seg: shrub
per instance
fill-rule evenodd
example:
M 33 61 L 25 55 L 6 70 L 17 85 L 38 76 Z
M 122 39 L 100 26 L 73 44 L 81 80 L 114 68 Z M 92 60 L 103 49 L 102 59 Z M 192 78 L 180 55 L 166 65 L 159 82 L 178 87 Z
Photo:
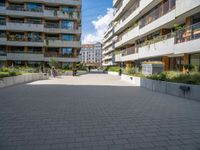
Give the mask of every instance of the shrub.
M 9 72 L 0 72 L 0 78 L 9 77 Z
M 175 72 L 171 71 L 169 72 L 165 72 L 158 74 L 156 74 L 146 77 L 153 80 L 165 81 L 170 82 L 180 83 L 191 84 L 198 84 L 199 86 L 200 82 L 200 73 L 194 73 L 186 74 L 179 72 Z
M 130 75 L 134 75 L 135 73 L 135 69 L 133 68 L 127 68 L 123 69 L 123 74 Z
M 121 67 L 115 66 L 111 67 L 108 67 L 107 71 L 115 72 L 119 72 L 120 68 Z

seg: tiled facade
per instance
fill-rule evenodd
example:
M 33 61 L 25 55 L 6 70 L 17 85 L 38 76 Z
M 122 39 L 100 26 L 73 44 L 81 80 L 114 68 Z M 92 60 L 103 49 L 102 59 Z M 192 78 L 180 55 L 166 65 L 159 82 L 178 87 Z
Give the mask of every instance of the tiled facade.
M 31 2 L 24 0 L 2 0 L 0 3 L 0 65 L 31 65 L 36 66 L 40 64 L 47 64 L 53 58 L 57 60 L 63 66 L 67 63 L 75 63 L 80 61 L 78 56 L 81 48 L 81 43 L 80 39 L 81 35 L 81 12 L 82 0 L 58 0 L 54 1 L 50 0 L 31 0 Z
M 126 64 L 124 65 L 139 67 L 143 61 L 162 61 L 164 64 L 166 70 L 183 70 L 184 64 L 191 64 L 195 66 L 197 70 L 200 70 L 200 44 L 199 46 L 200 38 L 200 1 L 188 0 L 148 0 L 150 1 L 142 0 L 114 0 L 114 7 L 116 10 L 114 16 L 113 24 L 114 28 L 114 37 L 118 37 L 114 40 L 115 58 L 115 62 L 119 64 Z

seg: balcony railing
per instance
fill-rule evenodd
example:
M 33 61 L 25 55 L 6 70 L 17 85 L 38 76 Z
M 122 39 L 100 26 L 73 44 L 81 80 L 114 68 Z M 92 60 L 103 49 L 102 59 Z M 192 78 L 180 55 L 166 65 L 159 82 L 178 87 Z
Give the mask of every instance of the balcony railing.
M 74 58 L 74 55 L 72 54 L 61 54 L 57 52 L 45 52 L 44 56 L 47 57 L 55 57 L 68 58 Z
M 193 40 L 198 39 L 200 38 L 200 22 L 198 23 L 197 23 L 189 27 L 187 27 L 183 29 L 177 31 L 176 34 L 175 42 L 176 44 L 185 42 Z
M 45 28 L 59 28 L 59 24 L 50 23 L 46 23 L 45 26 Z
M 123 51 L 122 49 L 122 56 L 125 56 L 137 53 L 138 49 L 137 46 L 132 46 L 132 47 L 124 49 Z
M 21 11 L 25 11 L 25 10 L 24 6 L 13 6 L 11 5 L 6 8 L 9 10 Z
M 155 37 L 154 38 L 150 40 L 146 40 L 146 41 L 141 43 L 136 46 L 140 47 L 143 47 L 149 45 L 154 44 L 158 42 L 166 40 L 174 37 L 176 33 L 172 32 L 168 34 Z
M 23 6 L 13 6 L 11 5 L 6 8 L 9 10 L 20 11 L 24 11 L 37 12 L 42 12 L 43 11 L 42 8 L 31 8 L 33 9 L 27 8 L 27 9 Z

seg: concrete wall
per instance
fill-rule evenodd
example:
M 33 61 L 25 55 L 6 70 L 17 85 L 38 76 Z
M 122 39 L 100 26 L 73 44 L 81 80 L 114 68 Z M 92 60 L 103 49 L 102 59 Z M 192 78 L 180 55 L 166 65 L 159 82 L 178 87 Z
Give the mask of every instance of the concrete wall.
M 46 80 L 50 77 L 49 76 L 42 73 L 38 73 L 34 74 L 28 74 L 11 77 L 7 77 L 2 79 L 0 79 L 0 88 L 8 87 L 11 86 L 15 85 L 20 84 L 31 82 L 39 80 Z
M 120 79 L 130 83 L 136 85 L 134 86 L 138 86 L 146 88 L 153 91 L 162 93 L 184 98 L 191 99 L 195 100 L 200 101 L 200 85 L 193 85 L 178 83 L 174 83 L 162 81 L 153 80 L 144 78 L 128 76 L 129 75 L 122 75 Z M 184 95 L 184 93 L 180 88 L 180 86 L 186 86 L 190 87 L 190 92 L 186 92 Z
M 118 72 L 114 72 L 108 71 L 109 76 L 110 75 L 119 76 L 119 73 Z
M 200 39 L 196 39 L 196 40 L 189 41 L 181 43 L 175 44 L 175 54 L 181 54 L 190 52 L 191 53 L 199 52 L 200 50 L 200 46 L 199 42 L 200 44 Z

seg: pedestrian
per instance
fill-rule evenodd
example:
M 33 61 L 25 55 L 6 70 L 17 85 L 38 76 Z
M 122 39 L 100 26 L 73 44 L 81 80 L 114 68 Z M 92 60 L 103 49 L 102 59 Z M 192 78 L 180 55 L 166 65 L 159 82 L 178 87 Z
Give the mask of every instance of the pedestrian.
M 52 67 L 52 74 L 55 79 L 56 76 L 56 71 L 54 67 Z

